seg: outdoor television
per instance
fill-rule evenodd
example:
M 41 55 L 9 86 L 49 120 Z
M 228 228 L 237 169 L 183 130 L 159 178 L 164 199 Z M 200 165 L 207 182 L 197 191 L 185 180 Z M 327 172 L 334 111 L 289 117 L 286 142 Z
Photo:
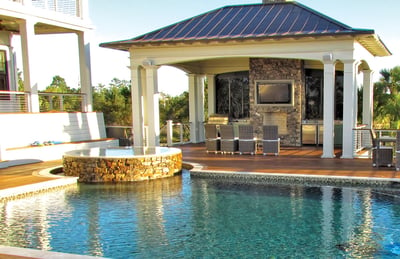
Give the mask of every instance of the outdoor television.
M 274 105 L 293 105 L 293 81 L 256 81 L 256 92 L 257 104 Z

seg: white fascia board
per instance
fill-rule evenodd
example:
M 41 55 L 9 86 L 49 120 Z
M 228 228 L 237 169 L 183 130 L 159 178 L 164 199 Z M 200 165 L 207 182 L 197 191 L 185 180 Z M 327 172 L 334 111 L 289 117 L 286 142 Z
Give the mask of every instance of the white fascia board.
M 353 58 L 354 46 L 354 39 L 350 38 L 343 40 L 320 40 L 316 39 L 302 40 L 286 40 L 239 42 L 214 43 L 206 44 L 191 44 L 147 46 L 139 47 L 131 47 L 130 52 L 131 59 L 136 63 L 140 64 L 144 59 L 152 59 L 156 65 L 172 64 L 176 63 L 219 58 L 242 57 L 288 58 L 294 59 L 317 60 L 322 60 L 322 56 L 332 52 L 334 59 L 348 59 Z

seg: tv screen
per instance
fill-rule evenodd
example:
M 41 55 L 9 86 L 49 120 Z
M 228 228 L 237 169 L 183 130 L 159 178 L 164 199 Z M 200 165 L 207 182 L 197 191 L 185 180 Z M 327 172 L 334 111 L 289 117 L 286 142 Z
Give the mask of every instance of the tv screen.
M 292 84 L 288 82 L 257 82 L 257 104 L 292 104 Z

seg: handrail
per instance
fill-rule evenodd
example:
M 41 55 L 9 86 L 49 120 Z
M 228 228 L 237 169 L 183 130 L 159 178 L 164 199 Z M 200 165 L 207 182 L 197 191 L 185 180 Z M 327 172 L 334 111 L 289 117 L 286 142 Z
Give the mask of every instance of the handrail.
M 374 146 L 372 137 L 371 135 L 371 128 L 368 128 L 365 126 L 361 127 L 359 127 L 353 128 L 355 151 L 355 156 L 359 156 L 357 153 L 365 149 L 370 149 Z M 396 137 L 397 131 L 397 129 L 372 129 L 376 134 L 376 138 L 393 137 L 391 138 Z M 371 154 L 368 154 L 368 157 L 371 157 Z
M 81 111 L 85 111 L 86 101 L 86 94 L 80 93 L 64 93 L 42 92 L 38 92 L 40 107 L 40 112 L 57 111 L 76 112 Z M 30 112 L 29 108 L 29 104 L 31 101 L 31 92 L 11 91 L 0 91 L 0 113 Z
M 190 142 L 190 123 L 173 123 L 173 121 L 172 120 L 168 120 L 166 124 L 167 125 L 162 126 L 160 132 L 162 131 L 162 132 L 166 131 L 166 143 L 163 143 L 169 146 L 178 145 L 188 143 Z
M 29 110 L 29 93 L 27 92 L 11 91 L 0 91 L 0 113 L 4 113 L 23 112 L 28 112 Z
M 86 102 L 86 94 L 80 93 L 69 93 L 47 92 L 39 92 L 40 108 L 40 112 L 57 111 L 65 111 L 69 112 L 84 111 Z

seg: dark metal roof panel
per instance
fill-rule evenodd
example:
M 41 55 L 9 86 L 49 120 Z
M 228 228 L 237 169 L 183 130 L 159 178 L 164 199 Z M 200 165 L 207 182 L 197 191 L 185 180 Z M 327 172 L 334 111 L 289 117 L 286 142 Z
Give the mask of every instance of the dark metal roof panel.
M 112 43 L 113 44 L 135 44 L 163 42 L 190 41 L 200 40 L 248 38 L 287 36 L 314 36 L 330 34 L 349 34 L 374 33 L 374 30 L 366 30 L 354 29 L 318 12 L 296 2 L 284 2 L 282 3 L 229 6 L 228 6 L 205 13 L 177 23 L 131 39 Z

